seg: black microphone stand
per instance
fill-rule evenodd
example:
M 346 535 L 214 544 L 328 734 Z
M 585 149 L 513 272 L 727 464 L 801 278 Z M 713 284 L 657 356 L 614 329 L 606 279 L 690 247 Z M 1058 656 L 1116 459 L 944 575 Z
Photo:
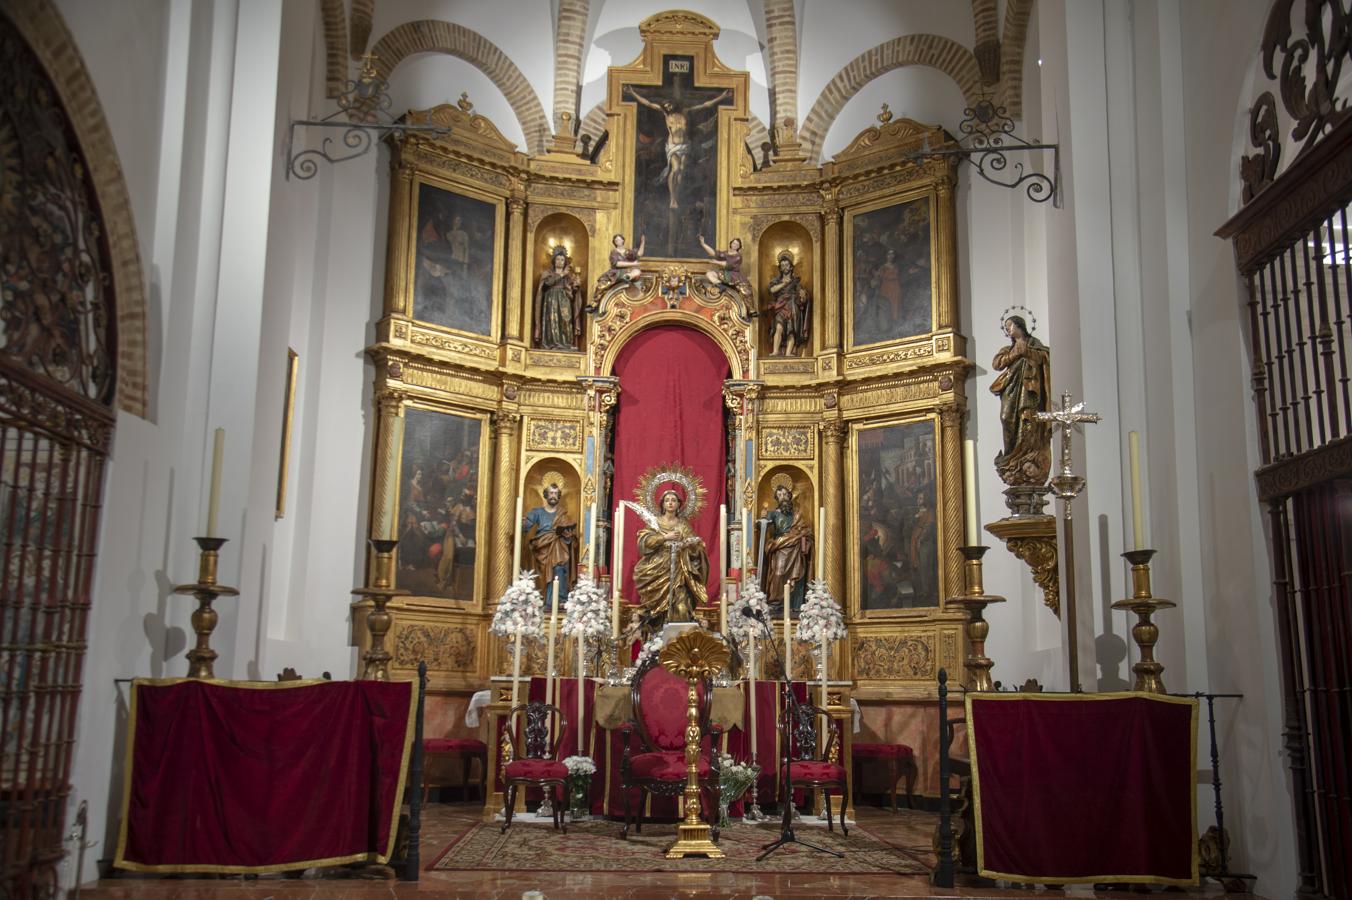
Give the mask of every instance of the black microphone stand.
M 797 838 L 793 826 L 794 807 L 791 787 L 787 784 L 788 758 L 791 753 L 792 732 L 783 735 L 784 753 L 778 762 L 779 772 L 777 777 L 782 811 L 780 837 L 762 848 L 761 854 L 755 858 L 758 863 L 786 844 L 798 844 L 816 851 L 843 858 L 843 853 L 822 847 Z M 745 607 L 743 613 L 758 622 L 765 629 L 769 645 L 775 656 L 784 675 L 781 687 L 785 696 L 789 722 L 797 721 L 798 704 L 792 690 L 791 674 L 784 668 L 783 659 L 776 645 L 773 632 L 763 615 L 757 615 Z M 756 702 L 753 696 L 750 701 Z

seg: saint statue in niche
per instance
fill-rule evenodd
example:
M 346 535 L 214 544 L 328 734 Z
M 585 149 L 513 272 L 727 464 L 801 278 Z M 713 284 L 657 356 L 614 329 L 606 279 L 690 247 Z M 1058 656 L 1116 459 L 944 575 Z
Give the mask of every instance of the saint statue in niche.
M 703 236 L 699 234 L 698 242 L 708 256 L 723 263 L 722 268 L 707 270 L 706 277 L 710 283 L 725 290 L 736 290 L 747 298 L 751 297 L 751 285 L 741 271 L 742 261 L 742 243 L 740 238 L 731 238 L 727 251 L 718 251 L 708 245 Z
M 559 602 L 565 602 L 568 596 L 576 563 L 577 524 L 561 505 L 563 477 L 555 472 L 548 472 L 540 482 L 543 505 L 530 509 L 521 524 L 523 534 L 535 529 L 529 543 L 541 589 L 547 592 L 556 577 L 560 582 Z
M 612 239 L 612 250 L 609 255 L 610 266 L 598 279 L 594 289 L 594 297 L 598 302 L 603 291 L 620 282 L 628 284 L 636 282 L 641 275 L 640 261 L 644 254 L 647 235 L 641 237 L 637 250 L 626 249 L 624 234 L 615 234 Z
M 798 612 L 804 600 L 814 545 L 813 528 L 795 507 L 791 478 L 786 474 L 779 474 L 772 480 L 772 487 L 775 507 L 767 512 L 762 587 L 770 604 L 782 604 L 785 586 L 789 585 L 791 606 L 794 613 Z
M 538 348 L 553 350 L 578 350 L 582 331 L 582 292 L 580 279 L 574 271 L 568 256 L 567 248 L 560 244 L 553 248 L 548 269 L 542 274 L 537 291 L 535 306 L 534 342 Z
M 786 250 L 778 255 L 778 273 L 768 286 L 771 297 L 769 308 L 771 319 L 771 356 L 795 356 L 809 341 L 811 326 L 811 295 L 795 271 L 793 254 Z
M 707 582 L 710 564 L 703 540 L 695 534 L 690 522 L 703 506 L 705 489 L 699 478 L 683 468 L 673 466 L 656 468 L 643 476 L 636 492 L 640 504 L 629 504 L 644 520 L 645 526 L 637 535 L 640 558 L 633 568 L 634 587 L 640 602 L 639 620 L 645 638 L 670 622 L 694 622 L 697 608 L 707 604 Z
M 995 465 L 1003 481 L 1010 486 L 1043 485 L 1048 479 L 1051 463 L 1051 424 L 1036 419 L 1034 414 L 1049 409 L 1049 348 L 1030 333 L 1025 315 L 1010 315 L 1008 310 L 1003 320 L 1003 329 L 1011 344 L 995 353 L 992 368 L 1001 373 L 991 383 L 990 390 L 999 397 L 1004 449 L 996 456 Z

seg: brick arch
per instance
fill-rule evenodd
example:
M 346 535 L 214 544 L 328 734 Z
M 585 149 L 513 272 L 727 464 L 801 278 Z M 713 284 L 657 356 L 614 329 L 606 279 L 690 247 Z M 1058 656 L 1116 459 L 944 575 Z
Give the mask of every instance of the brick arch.
M 59 93 L 63 108 L 87 163 L 107 240 L 117 334 L 115 404 L 121 410 L 145 419 L 148 413 L 147 311 L 145 285 L 132 209 L 117 150 L 91 79 L 65 21 L 52 0 L 8 0 L 6 12 L 22 34 Z
M 589 0 L 559 0 L 555 31 L 555 68 L 553 110 L 553 124 L 556 132 L 563 128 L 562 114 L 566 113 L 574 117 L 579 115 L 578 102 L 590 9 Z M 579 125 L 574 118 L 574 128 Z
M 798 48 L 798 32 L 794 0 L 763 0 L 766 38 L 765 56 L 768 66 L 769 86 L 773 100 L 772 123 L 776 128 L 793 122 L 797 116 Z
M 829 129 L 847 102 L 866 84 L 881 75 L 900 67 L 912 65 L 929 66 L 947 74 L 957 85 L 969 103 L 974 102 L 978 94 L 981 80 L 976 58 L 969 49 L 948 38 L 931 34 L 913 34 L 887 41 L 859 55 L 839 71 L 824 88 L 805 119 L 799 138 L 810 160 L 816 159 Z
M 322 0 L 321 8 L 323 27 L 325 51 L 326 96 L 330 98 L 337 97 L 343 90 L 347 77 L 347 64 L 348 46 L 346 17 L 343 0 Z
M 533 88 L 517 67 L 496 45 L 480 34 L 461 25 L 440 20 L 419 20 L 398 25 L 380 38 L 371 51 L 377 58 L 377 68 L 382 77 L 388 77 L 404 59 L 416 53 L 429 52 L 445 53 L 463 59 L 483 72 L 502 92 L 515 113 L 524 132 L 530 153 L 542 153 L 551 133 L 547 116 Z
M 1032 8 L 1032 0 L 1007 0 L 1001 43 L 1001 62 L 1000 81 L 997 97 L 999 102 L 1004 105 L 1010 117 L 1017 120 L 1022 118 L 1022 82 L 1028 24 Z

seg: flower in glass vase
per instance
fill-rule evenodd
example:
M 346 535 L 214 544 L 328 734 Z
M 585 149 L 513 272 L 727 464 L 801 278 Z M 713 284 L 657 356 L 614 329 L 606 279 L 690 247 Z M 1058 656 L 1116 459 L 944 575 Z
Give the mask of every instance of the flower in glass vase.
M 590 757 L 574 755 L 565 758 L 563 762 L 568 772 L 568 782 L 571 817 L 576 821 L 588 816 L 590 812 L 590 788 L 592 777 L 596 771 L 595 763 Z
M 729 819 L 728 812 L 730 805 L 738 800 L 756 780 L 760 772 L 760 767 L 749 762 L 739 762 L 730 755 L 725 753 L 720 756 L 720 828 L 729 827 Z

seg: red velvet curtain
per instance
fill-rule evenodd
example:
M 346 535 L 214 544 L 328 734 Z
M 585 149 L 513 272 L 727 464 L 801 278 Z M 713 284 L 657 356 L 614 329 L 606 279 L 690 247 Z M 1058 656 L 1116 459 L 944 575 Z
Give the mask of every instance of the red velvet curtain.
M 1198 880 L 1196 809 L 1196 700 L 1126 693 L 1121 695 L 1059 696 L 968 694 L 967 709 L 974 784 L 979 870 L 985 877 L 1040 883 L 1147 881 L 1191 885 Z
M 722 387 L 730 372 L 728 361 L 715 342 L 695 329 L 682 326 L 658 326 L 637 335 L 622 348 L 613 370 L 621 382 L 614 448 L 613 504 L 632 499 L 640 477 L 652 467 L 672 462 L 692 469 L 708 490 L 706 505 L 690 525 L 704 541 L 711 561 L 708 588 L 711 601 L 717 596 L 721 561 L 718 557 L 718 507 L 725 502 L 726 438 Z M 622 595 L 629 603 L 637 602 L 633 592 L 632 564 L 638 559 L 635 536 L 644 523 L 630 512 L 625 523 Z
M 239 683 L 186 680 L 163 683 L 135 681 L 132 688 L 128 789 L 123 812 L 123 833 L 114 865 L 138 871 L 256 873 L 362 861 L 384 862 L 391 854 L 412 739 L 417 694 L 411 682 Z

